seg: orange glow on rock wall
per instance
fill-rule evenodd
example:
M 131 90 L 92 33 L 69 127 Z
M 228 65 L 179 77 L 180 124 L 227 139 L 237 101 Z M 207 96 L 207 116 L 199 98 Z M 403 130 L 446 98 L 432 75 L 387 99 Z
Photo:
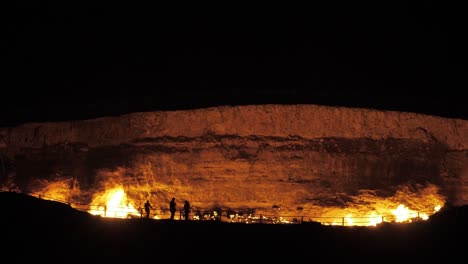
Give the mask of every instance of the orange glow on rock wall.
M 123 116 L 71 122 L 31 124 L 0 130 L 2 135 L 0 188 L 7 191 L 12 184 L 22 191 L 39 195 L 44 198 L 67 202 L 78 209 L 107 217 L 140 217 L 144 201 L 149 200 L 154 208 L 150 218 L 169 219 L 169 202 L 174 196 L 180 210 L 185 199 L 191 202 L 193 219 L 220 219 L 229 221 L 285 223 L 299 221 L 317 221 L 324 224 L 355 225 L 377 225 L 383 221 L 404 222 L 425 219 L 447 203 L 451 205 L 468 204 L 468 154 L 468 121 L 406 113 L 308 105 L 286 106 L 266 105 L 257 106 L 220 107 L 196 110 L 138 113 Z
M 180 210 L 182 201 L 188 197 L 192 199 L 192 211 L 201 213 L 195 214 L 193 219 L 207 220 L 216 218 L 217 214 L 221 215 L 221 220 L 229 222 L 253 222 L 261 220 L 266 223 L 291 223 L 297 221 L 315 221 L 326 225 L 365 226 L 374 226 L 383 222 L 408 222 L 424 220 L 439 210 L 445 203 L 445 197 L 439 193 L 439 188 L 432 184 L 409 186 L 400 186 L 392 196 L 384 197 L 377 196 L 375 191 L 365 190 L 354 196 L 346 196 L 346 202 L 339 206 L 330 206 L 324 205 L 325 201 L 312 201 L 300 203 L 295 203 L 295 209 L 274 199 L 281 199 L 281 194 L 272 193 L 271 198 L 275 202 L 268 204 L 251 201 L 243 202 L 241 208 L 234 203 L 229 206 L 212 203 L 203 200 L 203 193 L 190 193 L 192 186 L 170 186 L 157 183 L 153 186 L 147 183 L 140 187 L 122 181 L 122 185 L 116 185 L 116 176 L 121 178 L 122 169 L 117 172 L 103 172 L 102 175 L 113 176 L 102 184 L 107 187 L 94 192 L 90 203 L 85 205 L 72 204 L 77 209 L 86 210 L 90 213 L 104 217 L 121 218 L 134 218 L 142 216 L 141 208 L 147 194 L 150 193 L 150 200 L 155 208 L 150 218 L 163 219 L 168 218 L 168 200 L 170 195 L 151 195 L 151 189 L 154 194 L 167 192 L 171 193 L 175 190 L 184 195 L 178 198 Z M 62 194 L 70 192 L 63 182 L 52 182 L 43 186 L 42 190 L 35 191 L 52 200 L 62 200 L 66 197 Z M 256 190 L 253 189 L 248 191 L 254 194 Z M 202 213 L 212 214 L 207 216 Z

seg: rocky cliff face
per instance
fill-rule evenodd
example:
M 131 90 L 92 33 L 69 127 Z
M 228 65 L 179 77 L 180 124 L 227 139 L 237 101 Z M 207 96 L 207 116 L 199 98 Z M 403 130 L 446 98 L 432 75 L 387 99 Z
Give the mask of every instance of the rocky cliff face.
M 134 113 L 118 117 L 108 117 L 91 120 L 54 123 L 31 123 L 16 127 L 0 128 L 1 180 L 3 186 L 17 185 L 21 190 L 44 192 L 77 204 L 90 204 L 98 193 L 121 185 L 129 200 L 138 208 L 147 198 L 164 212 L 171 197 L 176 197 L 181 205 L 183 200 L 190 200 L 195 208 L 225 208 L 261 212 L 267 214 L 302 215 L 326 215 L 334 208 L 365 206 L 367 211 L 378 210 L 387 202 L 412 204 L 417 211 L 428 210 L 421 200 L 443 200 L 455 205 L 468 204 L 468 120 L 450 119 L 411 113 L 306 105 L 264 105 L 254 106 L 221 107 L 184 111 Z

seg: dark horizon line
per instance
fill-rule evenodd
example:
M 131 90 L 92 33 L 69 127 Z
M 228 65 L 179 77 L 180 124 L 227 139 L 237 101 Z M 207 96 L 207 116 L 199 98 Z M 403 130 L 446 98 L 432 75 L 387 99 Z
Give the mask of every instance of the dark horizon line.
M 139 97 L 115 98 L 110 100 L 100 101 L 65 101 L 53 102 L 47 101 L 40 103 L 38 102 L 24 105 L 4 106 L 3 112 L 9 113 L 0 118 L 0 127 L 12 127 L 34 122 L 57 122 L 85 120 L 103 117 L 119 116 L 132 113 L 142 112 L 188 110 L 216 107 L 229 106 L 264 105 L 276 104 L 281 105 L 318 105 L 334 107 L 342 107 L 372 109 L 380 111 L 387 111 L 408 112 L 436 116 L 444 118 L 451 118 L 468 120 L 468 112 L 460 97 L 456 99 L 445 98 L 441 97 L 430 100 L 421 96 L 417 97 L 395 98 L 388 96 L 373 97 L 368 99 L 352 100 L 352 96 L 344 96 L 340 98 L 316 95 L 312 98 L 299 98 L 288 93 L 279 92 L 275 97 L 270 94 L 268 98 L 251 97 L 237 98 L 227 95 L 223 98 L 211 98 L 207 97 L 201 98 L 195 98 L 191 95 L 179 96 L 177 100 L 165 98 Z

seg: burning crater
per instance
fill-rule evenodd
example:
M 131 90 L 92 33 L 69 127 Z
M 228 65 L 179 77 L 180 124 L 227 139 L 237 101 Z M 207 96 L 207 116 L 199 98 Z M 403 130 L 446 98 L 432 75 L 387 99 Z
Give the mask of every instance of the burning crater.
M 258 221 L 271 222 L 317 221 L 326 224 L 351 225 L 375 225 L 383 221 L 400 222 L 426 219 L 447 203 L 454 206 L 468 204 L 467 167 L 468 121 L 408 113 L 306 105 L 265 105 L 257 106 L 222 107 L 183 111 L 137 113 L 116 117 L 56 123 L 37 123 L 0 129 L 1 183 L 5 190 L 18 190 L 69 203 L 75 208 L 107 217 L 141 217 L 143 203 L 148 199 L 154 208 L 150 217 L 169 219 L 169 201 L 174 196 L 181 210 L 184 200 L 190 201 L 192 208 L 191 216 L 195 219 L 219 219 L 223 221 L 252 222 Z

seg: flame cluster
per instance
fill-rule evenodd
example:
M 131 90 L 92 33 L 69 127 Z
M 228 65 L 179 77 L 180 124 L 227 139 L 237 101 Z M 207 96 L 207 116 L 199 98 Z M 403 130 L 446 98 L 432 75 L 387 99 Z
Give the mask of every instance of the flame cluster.
M 322 214 L 313 220 L 329 225 L 364 226 L 375 226 L 384 222 L 392 222 L 401 223 L 426 220 L 433 214 L 440 210 L 445 203 L 445 198 L 439 194 L 437 186 L 428 183 L 426 186 L 419 186 L 415 189 L 405 185 L 401 186 L 392 197 L 388 197 L 384 198 L 376 196 L 375 193 L 370 191 L 364 192 L 357 196 L 343 208 L 319 208 Z
M 93 208 L 88 211 L 90 213 L 94 215 L 99 215 L 103 217 L 124 218 L 141 217 L 141 209 L 139 212 L 132 203 L 128 199 L 122 186 L 119 186 L 106 191 L 103 193 L 95 196 L 91 204 Z
M 440 210 L 445 203 L 445 197 L 439 194 L 439 190 L 437 186 L 430 184 L 415 187 L 401 186 L 392 197 L 380 197 L 373 191 L 362 191 L 344 206 L 338 207 L 312 205 L 304 212 L 305 216 L 301 216 L 302 221 L 313 221 L 326 225 L 361 226 L 375 226 L 384 222 L 395 222 L 400 223 L 427 220 L 429 216 Z M 64 202 L 80 210 L 84 210 L 94 215 L 113 218 L 138 218 L 143 216 L 142 203 L 149 197 L 146 189 L 139 189 L 130 185 L 122 185 L 115 181 L 106 182 L 106 187 L 99 191 L 95 190 L 89 203 L 83 205 L 71 202 L 80 192 L 79 188 L 70 188 L 71 181 L 57 181 L 53 182 L 42 182 L 37 184 L 37 192 L 42 198 Z M 276 210 L 275 215 L 270 216 L 265 214 L 242 216 L 235 214 L 227 214 L 223 216 L 223 212 L 215 212 L 210 216 L 192 214 L 192 220 L 208 220 L 219 219 L 229 222 L 236 222 L 293 223 L 298 222 L 297 217 L 285 214 L 281 215 L 281 210 Z M 163 210 L 152 210 L 151 218 L 159 219 L 170 217 L 165 215 Z M 160 196 L 153 204 L 156 204 L 161 200 Z M 133 193 L 129 198 L 128 192 Z

